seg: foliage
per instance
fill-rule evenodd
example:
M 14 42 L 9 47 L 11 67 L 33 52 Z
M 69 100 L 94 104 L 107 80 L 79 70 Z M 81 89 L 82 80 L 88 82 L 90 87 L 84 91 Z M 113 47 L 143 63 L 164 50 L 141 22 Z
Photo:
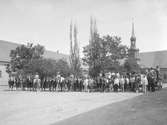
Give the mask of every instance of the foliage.
M 44 47 L 40 45 L 37 45 L 33 46 L 33 44 L 29 43 L 27 45 L 24 45 L 18 46 L 15 50 L 11 50 L 10 55 L 11 58 L 10 65 L 7 66 L 7 70 L 8 74 L 10 72 L 16 72 L 20 74 L 22 74 L 29 69 L 26 68 L 28 68 L 28 64 L 34 59 L 41 59 L 44 52 Z
M 21 75 L 23 77 L 27 75 L 33 75 L 36 73 L 38 73 L 41 78 L 48 77 L 52 77 L 56 76 L 57 72 L 60 72 L 63 76 L 67 76 L 69 73 L 70 72 L 69 67 L 67 62 L 63 60 L 57 60 L 47 59 L 43 58 L 44 50 L 45 50 L 43 46 L 39 45 L 32 46 L 34 45 L 29 43 L 27 45 L 23 45 L 19 46 L 14 50 L 11 50 L 11 51 L 10 55 L 11 59 L 10 63 L 7 65 L 6 70 L 9 74 L 9 75 L 14 72 L 19 76 Z
M 75 77 L 79 77 L 81 74 L 81 65 L 79 51 L 79 47 L 77 37 L 77 28 L 75 24 L 74 26 L 74 30 L 71 22 L 70 27 L 70 63 L 71 71 L 73 72 L 71 72 L 74 76 Z M 74 33 L 74 35 L 72 34 Z M 73 38 L 72 36 L 73 35 Z
M 116 36 L 112 36 L 106 35 L 108 36 L 104 36 L 103 39 L 103 45 L 102 43 L 103 47 L 102 45 L 103 48 L 102 48 L 104 52 L 103 51 L 104 55 L 103 53 L 104 62 L 103 65 L 105 66 L 103 66 L 105 70 L 112 71 L 119 71 L 120 67 L 120 60 L 125 59 L 127 56 L 127 48 L 126 46 L 121 44 L 121 38 Z
M 140 67 L 138 63 L 137 64 L 137 60 L 130 58 L 129 58 L 125 61 L 124 65 L 124 69 L 127 70 L 125 71 L 131 73 L 135 72 L 139 72 L 140 71 Z
M 84 55 L 83 60 L 85 64 L 89 66 L 89 75 L 93 77 L 99 76 L 97 75 L 100 73 L 104 73 L 110 71 L 117 71 L 122 70 L 122 68 L 119 61 L 127 57 L 127 47 L 121 44 L 121 38 L 116 36 L 112 36 L 108 35 L 101 37 L 100 36 L 97 30 L 96 21 L 96 19 L 93 19 L 91 16 L 90 23 L 90 36 L 89 45 L 85 46 L 83 51 Z
M 101 44 L 101 39 L 97 33 L 95 39 L 94 37 L 94 42 L 93 42 L 85 47 L 84 46 L 84 51 L 83 49 L 84 56 L 83 61 L 87 64 L 89 65 L 89 75 L 93 77 L 97 76 L 100 71 L 101 73 L 101 67 L 102 69 L 101 65 L 102 67 L 101 62 L 102 62 L 100 56 L 102 55 L 101 53 L 101 49 L 100 42 Z
M 71 72 L 70 73 L 70 68 L 67 62 L 68 61 L 66 61 L 62 59 L 58 60 L 56 63 L 56 67 L 55 65 L 56 72 L 60 72 L 61 75 L 65 77 L 69 76 Z
M 100 72 L 114 71 L 118 71 L 120 67 L 120 60 L 125 58 L 127 55 L 127 47 L 121 44 L 121 38 L 116 36 L 110 36 L 108 35 L 101 38 L 100 37 L 96 32 L 94 39 L 94 42 L 85 47 L 84 48 L 84 52 L 83 50 L 84 56 L 83 61 L 87 64 L 89 65 L 89 73 L 92 77 L 96 77 Z
M 33 71 L 33 74 L 37 72 L 39 73 L 39 74 L 42 78 L 47 77 L 55 77 L 57 74 L 57 72 L 60 72 L 61 75 L 65 77 L 68 76 L 69 76 L 70 70 L 68 63 L 64 60 L 62 59 L 58 60 L 48 59 L 35 59 L 31 62 L 32 63 L 28 65 L 30 66 L 29 68 L 32 73 Z

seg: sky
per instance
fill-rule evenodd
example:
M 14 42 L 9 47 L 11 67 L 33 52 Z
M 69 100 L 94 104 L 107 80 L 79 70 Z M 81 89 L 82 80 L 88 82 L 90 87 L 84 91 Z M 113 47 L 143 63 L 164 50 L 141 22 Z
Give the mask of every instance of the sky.
M 28 42 L 32 42 L 35 44 L 40 43 L 38 44 L 44 45 L 47 50 L 55 51 L 60 50 L 58 51 L 65 54 L 69 54 L 70 44 L 69 36 L 70 26 L 70 22 L 76 23 L 78 30 L 78 41 L 79 41 L 81 56 L 83 46 L 87 45 L 89 40 L 90 34 L 90 15 L 97 19 L 97 27 L 98 31 L 101 36 L 108 35 L 116 35 L 122 37 L 122 44 L 129 46 L 132 27 L 132 18 L 134 22 L 135 34 L 137 39 L 136 42 L 137 48 L 139 48 L 140 52 L 153 51 L 163 50 L 167 50 L 167 4 L 166 0 L 0 0 L 0 39 L 13 42 L 25 44 Z

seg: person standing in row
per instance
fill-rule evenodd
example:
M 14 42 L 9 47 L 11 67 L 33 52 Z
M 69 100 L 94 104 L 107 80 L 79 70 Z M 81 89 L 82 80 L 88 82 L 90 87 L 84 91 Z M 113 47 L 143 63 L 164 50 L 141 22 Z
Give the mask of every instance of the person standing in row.
M 123 92 L 124 92 L 124 88 L 125 80 L 123 76 L 124 75 L 121 75 L 120 80 L 120 87 L 122 91 Z
M 114 80 L 114 92 L 118 92 L 119 84 L 119 79 L 117 75 Z
M 144 92 L 146 95 L 147 91 L 148 81 L 146 75 L 141 75 L 141 82 L 143 90 L 143 94 Z

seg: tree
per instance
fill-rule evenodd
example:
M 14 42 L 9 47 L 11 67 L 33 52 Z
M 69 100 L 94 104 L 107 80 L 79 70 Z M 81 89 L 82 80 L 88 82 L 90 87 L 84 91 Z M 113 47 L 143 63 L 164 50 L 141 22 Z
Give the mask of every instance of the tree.
M 74 29 L 71 22 L 70 27 L 70 64 L 71 70 L 74 76 L 75 77 L 79 77 L 81 74 L 81 65 L 79 51 L 79 47 L 77 37 L 77 32 L 78 34 L 77 28 L 75 23 L 74 27 Z M 74 33 L 74 35 L 72 34 Z M 72 36 L 73 35 L 73 38 Z
M 44 47 L 40 45 L 37 45 L 33 46 L 33 44 L 29 43 L 27 45 L 23 45 L 19 46 L 14 50 L 11 50 L 10 55 L 11 59 L 10 63 L 7 67 L 6 69 L 8 73 L 15 72 L 17 72 L 18 75 L 21 75 L 31 72 L 29 68 L 29 64 L 31 64 L 31 62 L 35 59 L 41 59 L 44 52 Z
M 88 46 L 84 47 L 84 52 L 83 50 L 84 56 L 83 61 L 87 64 L 89 65 L 89 73 L 92 77 L 96 77 L 99 73 L 104 73 L 110 71 L 119 71 L 120 69 L 120 60 L 126 58 L 127 54 L 127 47 L 121 44 L 121 40 L 120 37 L 113 36 L 113 37 L 108 35 L 101 38 L 100 38 L 98 34 L 96 35 L 95 36 L 94 41 L 91 45 L 89 44 Z
M 85 49 L 83 51 L 84 55 L 83 60 L 87 65 L 88 63 L 89 69 L 89 75 L 93 77 L 96 77 L 101 71 L 102 68 L 101 61 L 102 63 L 101 59 L 102 61 L 101 54 L 102 56 L 101 52 L 101 48 L 100 44 L 102 39 L 100 38 L 98 34 L 97 33 L 93 39 L 95 41 L 83 48 Z
M 136 73 L 140 71 L 140 67 L 136 60 L 129 58 L 125 61 L 124 66 L 124 70 L 125 68 L 126 72 L 132 73 Z
M 59 72 L 65 77 L 69 75 L 70 71 L 70 69 L 68 63 L 64 60 L 63 59 L 57 60 L 43 58 L 44 48 L 44 47 L 38 44 L 38 45 L 33 46 L 33 44 L 28 43 L 27 45 L 23 45 L 19 46 L 14 50 L 11 50 L 11 51 L 10 55 L 11 59 L 10 63 L 7 65 L 6 70 L 10 75 L 13 71 L 14 72 L 19 76 L 22 76 L 22 78 L 25 76 L 29 75 L 33 75 L 36 73 L 38 73 L 41 79 L 49 77 L 54 77 L 58 74 L 56 73 Z
M 97 31 L 96 20 L 97 19 L 93 19 L 91 16 L 90 21 L 90 34 L 89 45 L 86 46 L 82 49 L 84 49 L 83 51 L 84 55 L 83 62 L 87 65 L 89 66 L 89 75 L 93 77 L 96 77 L 101 71 L 101 61 L 98 59 L 102 59 L 100 58 L 101 54 L 101 44 L 100 44 L 102 40 L 99 35 Z
M 120 37 L 107 35 L 108 36 L 104 36 L 103 39 L 102 46 L 103 46 L 102 50 L 104 63 L 102 63 L 103 65 L 104 70 L 107 71 L 119 71 L 120 69 L 120 61 L 126 58 L 128 54 L 128 50 L 127 46 L 121 44 L 121 39 Z
M 100 73 L 104 73 L 110 71 L 119 71 L 120 69 L 120 60 L 121 60 L 127 57 L 127 48 L 126 46 L 121 44 L 121 38 L 116 36 L 112 36 L 108 35 L 101 37 L 100 36 L 97 31 L 96 20 L 91 18 L 90 23 L 90 36 L 89 45 L 85 46 L 83 49 L 84 56 L 83 59 L 84 63 L 88 65 L 89 67 L 89 75 L 93 77 L 99 76 L 97 75 Z
M 55 66 L 56 72 L 60 72 L 60 74 L 64 77 L 65 77 L 69 76 L 71 72 L 70 69 L 69 65 L 68 65 L 67 61 L 66 61 L 62 59 L 59 60 L 58 59 Z
M 38 73 L 42 80 L 44 78 L 50 77 L 54 78 L 57 74 L 59 72 L 60 72 L 62 76 L 67 77 L 65 76 L 69 76 L 70 70 L 68 63 L 65 60 L 61 59 L 57 60 L 42 58 L 38 59 L 34 59 L 28 64 L 28 68 L 26 69 L 28 69 L 27 73 L 29 70 L 29 73 L 35 74 L 37 71 Z
M 41 59 L 34 59 L 28 64 L 26 65 L 28 65 L 27 69 L 29 70 L 25 71 L 28 75 L 29 73 L 31 74 L 35 74 L 37 72 L 41 78 L 41 79 L 49 77 L 53 77 L 56 73 L 55 72 L 54 65 L 52 61 L 53 60 L 47 59 L 39 58 Z
M 120 69 L 120 60 L 126 58 L 127 54 L 127 48 L 126 46 L 121 44 L 121 38 L 116 36 L 112 36 L 108 35 L 101 37 L 100 36 L 97 31 L 96 20 L 92 18 L 91 17 L 90 24 L 90 36 L 89 45 L 85 46 L 83 51 L 84 55 L 83 61 L 89 66 L 89 75 L 93 77 L 99 76 L 97 75 L 100 73 L 104 73 L 110 71 L 119 71 Z

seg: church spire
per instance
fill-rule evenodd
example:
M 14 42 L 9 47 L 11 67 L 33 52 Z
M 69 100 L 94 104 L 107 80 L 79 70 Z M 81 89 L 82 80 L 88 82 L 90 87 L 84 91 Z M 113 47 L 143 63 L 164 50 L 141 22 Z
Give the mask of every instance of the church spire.
M 136 48 L 136 39 L 134 31 L 134 20 L 132 23 L 132 32 L 130 40 L 131 42 L 131 48 Z
M 132 60 L 135 60 L 133 61 L 138 63 L 139 57 L 139 49 L 136 48 L 136 40 L 134 28 L 134 21 L 132 21 L 132 29 L 131 34 L 132 32 L 130 39 L 130 47 L 128 51 L 128 58 Z
M 134 22 L 132 22 L 132 36 L 130 37 L 135 37 L 134 28 Z

